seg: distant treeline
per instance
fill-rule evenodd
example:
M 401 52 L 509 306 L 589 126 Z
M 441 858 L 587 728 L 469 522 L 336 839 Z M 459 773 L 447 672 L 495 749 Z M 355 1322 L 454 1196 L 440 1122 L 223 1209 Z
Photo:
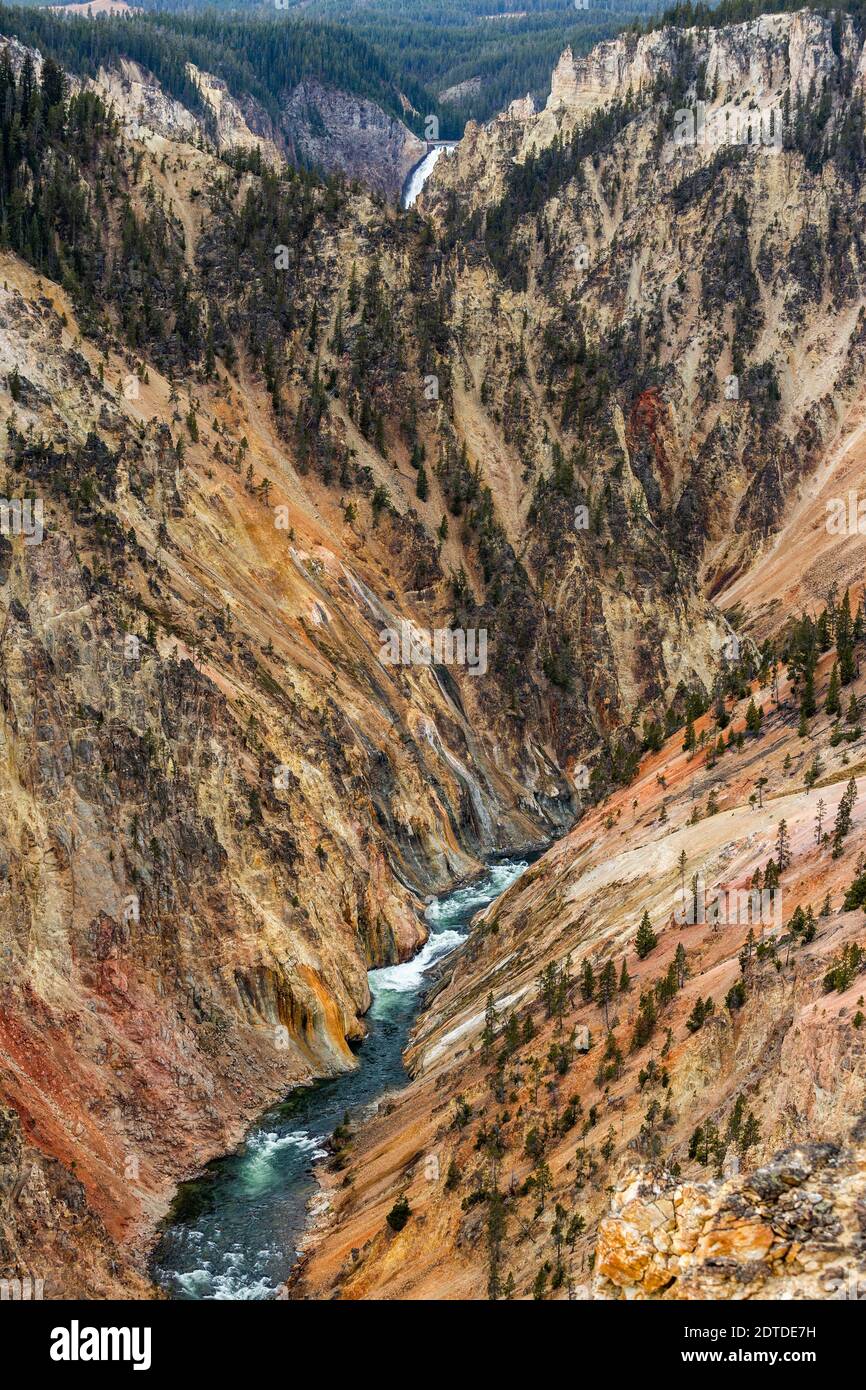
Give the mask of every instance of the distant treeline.
M 0 34 L 12 36 L 54 58 L 63 67 L 74 74 L 95 76 L 100 66 L 114 63 L 123 56 L 152 71 L 168 93 L 199 113 L 203 103 L 185 70 L 188 61 L 222 79 L 236 96 L 251 95 L 275 118 L 279 113 L 281 95 L 306 77 L 371 99 L 396 116 L 404 116 L 398 93 L 402 91 L 421 114 L 428 109 L 429 99 L 423 89 L 405 79 L 365 41 L 344 29 L 309 20 L 259 16 L 241 17 L 213 10 L 196 14 L 147 13 L 90 19 L 40 9 L 0 6 Z
M 481 85 L 445 108 L 446 135 L 460 134 L 467 119 L 486 121 L 506 107 L 512 99 L 529 93 L 541 104 L 549 94 L 551 72 L 565 46 L 584 53 L 599 41 L 614 36 L 623 26 L 656 12 L 659 0 L 589 0 L 586 10 L 577 8 L 573 0 L 508 0 L 424 0 L 410 7 L 401 0 L 314 0 L 304 11 L 346 27 L 379 50 L 399 54 L 400 69 L 428 89 L 434 98 L 441 92 L 478 77 Z
M 221 78 L 236 96 L 251 95 L 276 119 L 285 93 L 305 77 L 368 98 L 421 133 L 430 114 L 437 117 L 442 138 L 459 138 L 467 119 L 487 120 L 527 91 L 542 102 L 549 91 L 551 70 L 567 44 L 582 53 L 626 24 L 644 19 L 657 8 L 653 0 L 607 0 L 582 11 L 570 0 L 514 0 L 502 8 L 493 0 L 444 0 L 409 8 L 399 0 L 313 0 L 300 8 L 299 0 L 288 0 L 287 7 L 214 0 L 199 8 L 185 0 L 143 0 L 144 13 L 91 19 L 30 7 L 0 6 L 0 31 L 48 54 L 71 72 L 93 76 L 100 67 L 125 56 L 151 70 L 170 94 L 205 117 L 199 94 L 185 72 L 188 61 Z M 438 93 L 474 78 L 481 79 L 460 100 L 440 103 Z M 523 18 L 497 16 L 525 12 Z M 404 97 L 415 111 L 407 114 Z
M 694 4 L 689 0 L 666 9 L 657 19 L 650 21 L 648 28 L 654 28 L 666 24 L 673 24 L 683 28 L 694 27 L 718 28 L 727 25 L 743 23 L 766 14 L 796 12 L 805 8 L 835 19 L 837 24 L 841 15 L 850 14 L 858 31 L 862 32 L 866 0 L 846 0 L 845 4 L 808 3 L 804 0 L 722 0 L 718 5 Z

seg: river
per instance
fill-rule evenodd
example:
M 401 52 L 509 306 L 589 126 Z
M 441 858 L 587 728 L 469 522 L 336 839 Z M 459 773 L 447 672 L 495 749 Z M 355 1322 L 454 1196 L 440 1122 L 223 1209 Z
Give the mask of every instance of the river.
M 286 1101 L 263 1114 L 238 1150 L 209 1164 L 201 1177 L 180 1186 L 169 1221 L 152 1256 L 151 1275 L 173 1298 L 188 1299 L 273 1299 L 297 1258 L 297 1244 L 306 1224 L 308 1203 L 317 1189 L 313 1164 L 327 1154 L 323 1143 L 348 1112 L 355 1114 L 407 1080 L 402 1055 L 429 982 L 429 968 L 464 940 L 471 917 L 518 878 L 533 856 L 492 862 L 481 877 L 432 901 L 426 912 L 431 934 L 421 951 L 409 962 L 368 972 L 373 1003 L 367 1015 L 368 1035 L 358 1050 L 359 1069 L 291 1092 Z

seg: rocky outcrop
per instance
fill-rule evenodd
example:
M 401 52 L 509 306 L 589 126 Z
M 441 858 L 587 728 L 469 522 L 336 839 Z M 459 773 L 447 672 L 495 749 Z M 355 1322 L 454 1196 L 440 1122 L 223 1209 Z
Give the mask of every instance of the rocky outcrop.
M 121 58 L 114 69 L 101 69 L 93 85 L 109 100 L 129 131 L 139 137 L 147 130 L 175 140 L 193 140 L 199 131 L 199 122 L 181 103 L 169 97 L 152 76 L 137 64 Z
M 282 158 L 282 142 L 267 114 L 251 96 L 235 99 L 224 82 L 190 63 L 187 70 L 209 111 L 217 150 L 259 150 L 266 162 L 274 164 Z
M 102 1299 L 119 1295 L 141 1299 L 149 1294 L 149 1282 L 127 1267 L 120 1268 L 115 1259 L 117 1247 L 104 1223 L 95 1214 L 84 1185 L 61 1159 L 45 1156 L 41 1128 L 33 1115 L 0 1105 L 0 1278 L 3 1282 L 3 1298 L 48 1299 L 63 1297 Z
M 758 102 L 779 99 L 787 86 L 793 102 L 805 98 L 836 71 L 839 59 L 849 62 L 859 56 L 859 45 L 850 16 L 843 17 L 838 53 L 834 50 L 833 25 L 828 17 L 804 9 L 794 13 L 768 15 L 736 25 L 682 30 L 668 25 L 642 35 L 627 33 L 595 46 L 588 55 L 575 56 L 566 48 L 553 72 L 547 111 L 584 116 L 603 106 L 648 92 L 660 79 L 671 78 L 682 64 L 685 51 L 698 65 L 705 65 L 707 89 L 720 104 L 745 91 Z
M 438 95 L 441 103 L 446 104 L 460 102 L 477 95 L 482 89 L 482 77 L 474 76 L 440 91 Z
M 861 1300 L 866 1294 L 866 1253 L 862 1234 L 866 1181 L 861 1153 L 814 1142 L 786 1150 L 747 1177 L 706 1183 L 681 1183 L 638 1173 L 628 1179 L 611 1200 L 611 1213 L 600 1222 L 593 1278 L 594 1298 L 693 1300 L 773 1299 Z
M 291 155 L 297 162 L 329 172 L 340 172 L 350 179 L 357 179 L 387 197 L 398 198 L 407 175 L 425 154 L 427 146 L 401 122 L 370 101 L 325 87 L 312 79 L 301 81 L 287 96 L 281 110 L 281 126 Z

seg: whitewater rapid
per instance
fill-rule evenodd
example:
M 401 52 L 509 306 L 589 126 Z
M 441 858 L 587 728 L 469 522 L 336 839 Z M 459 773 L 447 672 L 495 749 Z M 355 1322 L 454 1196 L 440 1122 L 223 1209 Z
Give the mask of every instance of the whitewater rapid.
M 386 1092 L 406 1084 L 402 1055 L 422 1000 L 431 967 L 465 940 L 472 916 L 506 890 L 528 866 L 528 858 L 493 862 L 481 877 L 430 902 L 425 912 L 431 935 L 413 960 L 367 972 L 373 1002 L 367 1015 L 368 1035 L 360 1049 L 358 1069 L 292 1092 L 283 1104 L 265 1113 L 237 1151 L 209 1164 L 202 1177 L 180 1188 L 172 1222 L 165 1228 L 150 1265 L 155 1279 L 174 1298 L 191 1300 L 274 1299 L 295 1261 L 300 1238 L 306 1228 L 308 1205 L 318 1191 L 313 1166 L 329 1155 L 327 1140 L 348 1112 L 359 1118 Z

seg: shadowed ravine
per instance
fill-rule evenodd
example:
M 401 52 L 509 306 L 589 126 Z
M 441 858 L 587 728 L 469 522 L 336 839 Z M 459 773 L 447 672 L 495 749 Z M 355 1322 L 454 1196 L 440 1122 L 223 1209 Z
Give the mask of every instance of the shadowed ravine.
M 418 956 L 403 964 L 369 972 L 373 1002 L 367 1017 L 369 1033 L 359 1051 L 359 1069 L 297 1091 L 262 1117 L 239 1150 L 210 1164 L 201 1178 L 180 1187 L 169 1224 L 153 1254 L 152 1276 L 177 1299 L 266 1299 L 274 1296 L 297 1258 L 297 1244 L 305 1225 L 308 1202 L 315 1190 L 313 1162 L 325 1156 L 324 1142 L 348 1111 L 354 1113 L 406 1079 L 402 1053 L 429 980 L 426 971 L 463 940 L 471 916 L 502 893 L 524 871 L 531 856 L 492 863 L 480 879 L 436 899 L 427 910 L 431 934 Z

